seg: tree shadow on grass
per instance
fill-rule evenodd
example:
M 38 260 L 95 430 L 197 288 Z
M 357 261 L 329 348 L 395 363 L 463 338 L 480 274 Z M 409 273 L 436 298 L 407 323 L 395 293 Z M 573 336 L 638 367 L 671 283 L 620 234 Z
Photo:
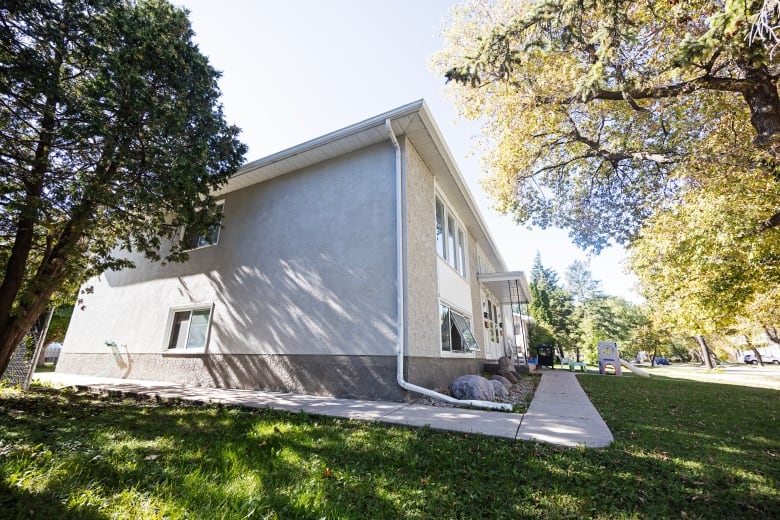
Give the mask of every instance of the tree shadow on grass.
M 10 473 L 37 472 L 32 480 L 45 489 L 40 503 L 85 494 L 109 504 L 109 511 L 117 511 L 117 502 L 144 503 L 155 513 L 152 517 L 178 517 L 182 516 L 240 518 L 273 514 L 283 518 L 320 518 L 326 515 L 334 515 L 328 490 L 335 487 L 348 497 L 361 494 L 360 501 L 343 500 L 339 514 L 342 518 L 399 517 L 400 513 L 392 503 L 380 496 L 370 486 L 356 486 L 328 474 L 327 461 L 322 468 L 309 459 L 313 453 L 305 448 L 316 435 L 318 428 L 305 416 L 267 410 L 246 411 L 228 407 L 158 404 L 148 401 L 118 401 L 90 396 L 62 398 L 50 391 L 48 397 L 29 395 L 0 401 L 0 433 L 14 440 L 14 447 L 4 446 L 7 456 L 0 463 L 0 470 L 7 480 Z M 6 497 L 9 511 L 27 511 L 27 490 Z M 326 443 L 343 444 L 349 429 L 328 428 Z M 143 509 L 123 511 L 124 518 L 135 518 Z M 266 430 L 271 431 L 271 436 L 257 435 Z
M 0 516 L 5 520 L 37 519 L 66 520 L 70 519 L 89 520 L 102 520 L 108 517 L 99 513 L 95 507 L 69 507 L 63 503 L 63 497 L 48 492 L 40 493 L 35 493 L 13 486 L 9 486 L 3 478 L 0 482 Z
M 572 449 L 458 433 L 446 433 L 286 412 L 110 400 L 84 396 L 28 395 L 16 402 L 0 400 L 0 431 L 13 435 L 18 445 L 44 444 L 65 466 L 48 473 L 45 496 L 55 498 L 81 493 L 96 482 L 106 501 L 129 489 L 138 497 L 150 497 L 160 516 L 216 516 L 232 518 L 277 516 L 281 518 L 557 518 L 682 517 L 721 517 L 766 518 L 778 515 L 777 492 L 753 487 L 763 470 L 749 467 L 756 459 L 765 464 L 758 445 L 747 445 L 748 453 L 734 456 L 720 445 L 694 451 L 697 443 L 710 442 L 695 422 L 704 418 L 693 415 L 693 425 L 660 432 L 658 414 L 670 413 L 660 405 L 644 404 L 644 414 L 630 414 L 619 398 L 605 416 L 617 438 L 613 446 L 604 450 Z M 776 469 L 764 473 L 765 482 L 776 482 Z M 609 395 L 617 389 L 606 386 L 600 394 Z M 717 426 L 731 432 L 724 421 Z

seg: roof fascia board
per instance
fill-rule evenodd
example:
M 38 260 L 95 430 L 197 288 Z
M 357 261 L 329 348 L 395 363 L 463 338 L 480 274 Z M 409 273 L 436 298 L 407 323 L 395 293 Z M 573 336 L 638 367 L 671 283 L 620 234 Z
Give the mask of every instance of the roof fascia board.
M 385 125 L 386 118 L 393 119 L 415 113 L 422 107 L 424 102 L 420 99 L 411 103 L 327 134 L 254 161 L 242 166 L 233 177 L 237 177 L 255 170 L 323 146 L 369 129 Z

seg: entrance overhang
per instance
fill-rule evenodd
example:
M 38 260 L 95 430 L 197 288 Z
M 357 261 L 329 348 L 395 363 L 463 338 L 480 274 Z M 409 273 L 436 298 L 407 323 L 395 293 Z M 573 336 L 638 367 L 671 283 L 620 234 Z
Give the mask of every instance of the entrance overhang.
M 477 280 L 495 296 L 499 300 L 502 305 L 525 304 L 530 303 L 530 293 L 524 271 L 511 271 L 513 272 L 483 273 L 477 275 Z

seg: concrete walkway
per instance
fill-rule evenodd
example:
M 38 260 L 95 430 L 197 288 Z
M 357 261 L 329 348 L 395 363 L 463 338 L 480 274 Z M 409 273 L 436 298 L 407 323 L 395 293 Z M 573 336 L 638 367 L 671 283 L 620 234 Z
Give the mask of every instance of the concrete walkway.
M 561 370 L 545 370 L 528 411 L 524 414 L 430 406 L 409 403 L 357 400 L 286 393 L 185 386 L 168 382 L 106 378 L 58 373 L 41 373 L 34 376 L 38 381 L 56 386 L 75 386 L 97 392 L 137 394 L 164 399 L 178 399 L 196 402 L 210 402 L 237 405 L 253 408 L 266 408 L 417 427 L 428 426 L 435 430 L 464 432 L 512 439 L 531 440 L 562 446 L 606 447 L 614 440 L 608 428 L 585 394 L 573 373 Z

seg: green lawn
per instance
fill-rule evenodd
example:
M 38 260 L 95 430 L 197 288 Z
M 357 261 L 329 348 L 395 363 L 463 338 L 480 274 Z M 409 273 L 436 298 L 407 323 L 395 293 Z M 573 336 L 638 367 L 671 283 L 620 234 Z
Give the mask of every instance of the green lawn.
M 780 399 L 777 391 L 675 380 L 585 375 L 579 378 L 615 434 L 616 443 L 605 450 L 569 449 L 469 435 L 420 430 L 266 410 L 248 411 L 233 408 L 123 400 L 38 388 L 24 394 L 0 388 L 0 517 L 5 519 L 122 518 L 351 518 L 780 518 L 780 442 L 777 429 Z

